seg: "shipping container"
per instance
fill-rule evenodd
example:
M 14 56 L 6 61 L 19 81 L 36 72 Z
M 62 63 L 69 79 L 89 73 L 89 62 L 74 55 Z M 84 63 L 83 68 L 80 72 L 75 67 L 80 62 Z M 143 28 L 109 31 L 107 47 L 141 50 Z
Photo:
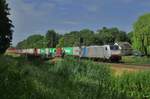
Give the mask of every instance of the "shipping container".
M 76 56 L 80 56 L 80 48 L 78 47 L 73 47 L 73 55 Z
M 57 47 L 55 56 L 57 57 L 61 57 L 62 55 L 62 48 L 58 48 Z
M 22 49 L 17 49 L 17 54 L 22 54 L 22 52 L 23 54 Z
M 56 52 L 56 48 L 49 48 L 49 52 L 53 54 Z
M 46 52 L 45 53 L 46 55 L 50 55 L 50 53 L 49 48 L 46 48 L 45 50 Z
M 27 49 L 20 49 L 20 53 L 25 54 L 27 54 Z
M 88 48 L 86 47 L 82 47 L 81 50 L 81 57 L 88 57 Z
M 56 48 L 49 48 L 49 52 L 50 52 L 52 57 L 55 57 L 56 52 Z
M 40 55 L 41 55 L 39 47 L 37 50 L 37 54 Z
M 41 48 L 40 51 L 40 55 L 45 55 L 46 53 L 46 48 Z
M 30 54 L 34 54 L 34 49 L 27 49 L 27 53 Z
M 73 55 L 73 47 L 65 47 L 61 49 L 65 52 L 66 55 Z

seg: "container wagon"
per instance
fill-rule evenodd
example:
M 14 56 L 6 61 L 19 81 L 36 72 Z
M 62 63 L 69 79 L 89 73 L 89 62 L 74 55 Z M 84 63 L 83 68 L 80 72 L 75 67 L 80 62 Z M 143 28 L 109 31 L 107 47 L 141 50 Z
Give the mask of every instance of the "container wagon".
M 36 49 L 38 48 L 26 49 L 19 49 L 18 48 L 17 53 L 25 55 L 33 55 L 47 58 L 51 58 L 64 56 L 64 54 L 67 55 L 75 56 L 83 58 L 100 59 L 106 60 L 117 61 L 121 60 L 121 50 L 120 50 L 118 45 L 104 45 L 102 46 L 82 46 L 81 48 L 77 47 L 71 47 L 55 48 L 44 48 Z

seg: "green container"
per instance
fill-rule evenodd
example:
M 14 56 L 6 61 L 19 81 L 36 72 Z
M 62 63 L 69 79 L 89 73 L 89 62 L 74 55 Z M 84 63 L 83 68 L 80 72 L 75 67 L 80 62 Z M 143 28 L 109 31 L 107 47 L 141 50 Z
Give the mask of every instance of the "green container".
M 50 53 L 54 54 L 56 49 L 57 48 L 50 48 L 49 51 Z
M 50 52 L 53 58 L 55 55 L 56 48 L 49 48 L 49 52 Z
M 40 54 L 46 54 L 46 48 L 41 48 L 40 50 Z
M 64 47 L 63 50 L 64 50 L 66 55 L 73 55 L 73 47 Z

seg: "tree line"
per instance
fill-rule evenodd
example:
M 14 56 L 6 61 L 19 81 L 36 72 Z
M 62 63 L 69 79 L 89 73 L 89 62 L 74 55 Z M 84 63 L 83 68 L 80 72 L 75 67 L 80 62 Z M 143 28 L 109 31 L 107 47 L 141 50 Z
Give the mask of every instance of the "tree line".
M 98 45 L 111 44 L 115 42 L 126 42 L 124 41 L 130 42 L 130 37 L 126 32 L 122 31 L 117 28 L 111 28 L 103 27 L 103 28 L 98 30 L 95 32 L 89 29 L 83 29 L 79 31 L 72 31 L 63 35 L 59 33 L 58 33 L 54 30 L 48 30 L 46 34 L 44 35 L 42 35 L 38 34 L 29 36 L 28 38 L 22 41 L 17 44 L 17 48 L 36 48 L 53 47 L 66 47 L 79 46 L 81 37 L 82 39 L 82 45 L 87 46 L 94 45 Z

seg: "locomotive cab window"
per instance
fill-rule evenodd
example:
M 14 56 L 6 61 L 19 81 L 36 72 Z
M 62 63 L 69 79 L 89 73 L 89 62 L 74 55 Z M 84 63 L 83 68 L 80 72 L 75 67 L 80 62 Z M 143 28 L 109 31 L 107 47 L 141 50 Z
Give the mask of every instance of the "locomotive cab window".
M 105 47 L 105 50 L 107 50 L 107 47 Z
M 119 48 L 119 46 L 115 45 L 110 45 L 110 50 L 118 50 Z

